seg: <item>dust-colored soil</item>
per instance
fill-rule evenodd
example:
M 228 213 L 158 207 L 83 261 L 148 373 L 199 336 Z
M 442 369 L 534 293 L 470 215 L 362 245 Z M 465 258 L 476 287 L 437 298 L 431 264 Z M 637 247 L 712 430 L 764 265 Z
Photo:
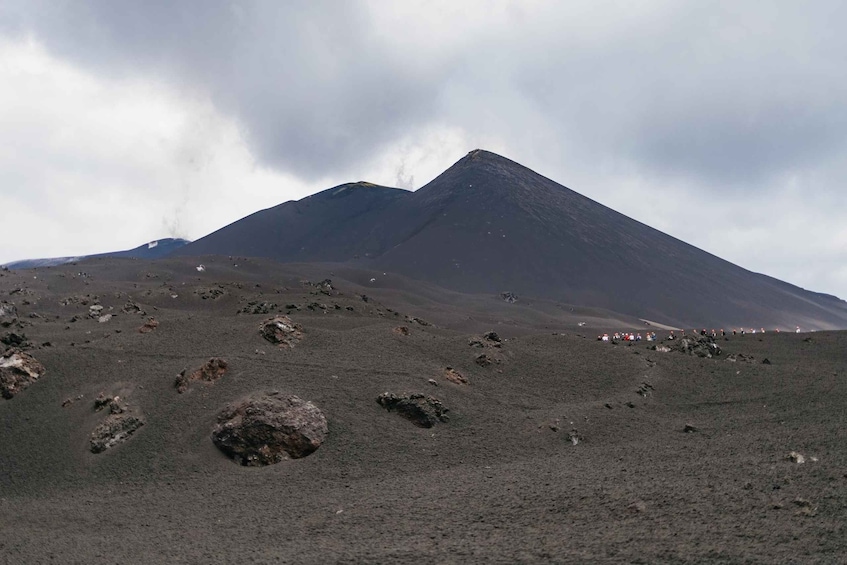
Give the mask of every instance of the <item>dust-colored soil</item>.
M 17 320 L 4 330 L 26 334 L 30 346 L 25 350 L 46 368 L 43 376 L 0 406 L 0 563 L 837 563 L 847 561 L 847 332 L 761 334 L 718 338 L 722 354 L 712 358 L 650 350 L 651 342 L 614 345 L 595 341 L 598 333 L 646 327 L 643 321 L 527 298 L 510 305 L 497 295 L 464 296 L 388 274 L 316 265 L 283 266 L 251 259 L 203 257 L 204 272 L 195 269 L 200 260 L 91 260 L 77 265 L 0 273 L 0 299 L 15 306 Z M 263 467 L 236 466 L 210 439 L 221 410 L 241 398 L 270 389 L 319 406 L 329 425 L 326 440 L 312 455 Z M 90 436 L 107 415 L 94 406 L 99 394 L 124 401 L 145 424 L 124 441 L 100 453 L 91 453 Z M 433 396 L 449 409 L 449 418 L 428 428 L 416 426 L 375 401 L 382 393 Z M 174 394 L 174 376 L 213 358 L 227 359 L 227 374 L 210 386 L 193 385 L 186 394 Z M 302 329 L 303 339 L 292 349 L 266 342 L 257 328 L 271 315 L 286 316 Z M 491 329 L 501 337 L 500 347 L 470 345 Z M 445 366 L 462 374 L 469 386 L 444 379 Z M 153 332 L 137 330 L 152 316 L 159 323 Z M 332 279 L 333 293 L 320 292 L 323 280 Z

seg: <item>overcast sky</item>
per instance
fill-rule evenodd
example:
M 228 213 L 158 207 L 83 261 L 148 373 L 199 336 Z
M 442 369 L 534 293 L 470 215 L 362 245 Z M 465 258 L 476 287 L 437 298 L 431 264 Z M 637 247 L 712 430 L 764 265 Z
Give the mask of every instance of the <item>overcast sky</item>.
M 0 16 L 0 263 L 25 258 L 87 254 L 133 247 L 169 235 L 196 239 L 255 211 L 345 182 L 360 180 L 417 189 L 474 148 L 497 152 L 627 215 L 742 266 L 812 289 L 847 298 L 847 135 L 847 2 L 575 1 L 375 1 L 371 2 L 162 0 L 124 1 L 2 0 Z

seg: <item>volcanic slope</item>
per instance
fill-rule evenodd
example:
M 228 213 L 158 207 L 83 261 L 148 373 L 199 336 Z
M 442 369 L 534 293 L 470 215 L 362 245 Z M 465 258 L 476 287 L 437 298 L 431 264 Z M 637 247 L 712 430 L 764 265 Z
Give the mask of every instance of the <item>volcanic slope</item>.
M 268 257 L 285 262 L 341 261 L 398 273 L 463 292 L 512 293 L 547 298 L 575 305 L 589 305 L 683 327 L 750 327 L 828 329 L 847 327 L 847 303 L 835 297 L 811 292 L 761 274 L 753 273 L 620 214 L 514 162 L 487 151 L 474 150 L 420 190 L 411 192 L 360 183 L 333 188 L 298 202 L 292 202 L 254 214 L 178 250 L 180 255 L 231 254 Z
M 124 257 L 142 259 L 155 259 L 164 257 L 172 253 L 189 242 L 188 240 L 176 238 L 166 238 L 149 242 L 133 249 L 85 256 L 60 257 L 19 260 L 2 265 L 10 269 L 25 269 L 60 265 L 89 258 Z
M 587 338 L 569 310 L 534 311 L 522 301 L 510 305 L 492 296 L 459 295 L 389 273 L 239 258 L 210 257 L 199 272 L 195 259 L 90 259 L 75 265 L 0 273 L 0 337 L 26 336 L 21 347 L 45 367 L 42 375 L 10 399 L 0 398 L 0 563 L 639 563 L 842 563 L 847 552 L 847 455 L 844 446 L 843 415 L 847 406 L 846 332 L 760 334 L 720 338 L 721 354 L 709 359 L 650 347 L 680 342 L 612 344 Z M 325 416 L 329 434 L 314 454 L 264 467 L 241 467 L 217 448 L 211 436 L 223 408 L 240 399 L 271 390 L 312 402 Z M 383 393 L 429 395 L 443 403 L 449 417 L 430 428 L 418 427 L 376 402 Z M 92 449 L 92 432 L 126 414 L 145 423 L 124 441 L 99 453 Z M 294 347 L 281 347 L 264 340 L 259 328 L 272 316 L 285 316 L 303 332 Z M 216 380 L 194 381 L 180 394 L 177 378 L 212 359 L 224 359 L 227 371 Z M 627 320 L 605 319 L 596 311 L 597 328 L 614 329 Z M 14 362 L 0 361 L 0 369 L 14 369 Z

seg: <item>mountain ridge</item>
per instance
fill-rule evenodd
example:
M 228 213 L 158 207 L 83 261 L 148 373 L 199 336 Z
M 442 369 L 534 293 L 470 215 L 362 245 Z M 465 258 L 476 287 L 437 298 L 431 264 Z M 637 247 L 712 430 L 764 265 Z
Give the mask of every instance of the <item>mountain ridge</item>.
M 236 255 L 265 257 L 284 262 L 334 262 L 394 272 L 466 293 L 498 293 L 506 291 L 579 305 L 593 306 L 682 327 L 695 325 L 793 328 L 797 325 L 818 329 L 847 328 L 847 303 L 752 272 L 626 216 L 520 164 L 491 152 L 474 149 L 416 192 L 363 182 L 342 184 L 306 198 L 256 212 L 175 251 L 176 255 Z

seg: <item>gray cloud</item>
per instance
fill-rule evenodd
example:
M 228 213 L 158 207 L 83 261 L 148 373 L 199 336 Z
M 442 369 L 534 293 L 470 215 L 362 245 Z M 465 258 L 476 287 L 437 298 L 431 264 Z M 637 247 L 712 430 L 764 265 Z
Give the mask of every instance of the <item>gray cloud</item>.
M 813 9 L 793 2 L 760 3 L 654 3 L 633 11 L 615 3 L 543 5 L 535 9 L 507 6 L 511 17 L 474 27 L 467 16 L 452 14 L 435 23 L 458 36 L 446 48 L 385 33 L 371 11 L 389 7 L 345 2 L 284 3 L 203 1 L 123 3 L 106 0 L 58 3 L 26 0 L 6 18 L 6 27 L 34 33 L 57 54 L 109 74 L 145 73 L 208 95 L 222 111 L 239 118 L 255 154 L 264 162 L 312 180 L 332 169 L 341 171 L 370 158 L 418 126 L 436 120 L 513 139 L 516 145 L 538 134 L 525 129 L 526 114 L 536 114 L 550 136 L 571 150 L 626 156 L 647 169 L 697 176 L 721 186 L 762 181 L 778 171 L 808 167 L 834 153 L 842 154 L 847 143 L 846 81 L 841 64 L 847 41 L 830 23 L 847 20 L 847 9 L 839 2 L 821 2 Z M 416 25 L 414 12 L 395 21 L 401 27 Z M 473 16 L 487 22 L 488 13 Z
M 319 1 L 304 3 L 254 2 L 236 3 L 200 0 L 180 2 L 117 3 L 108 1 L 74 2 L 22 2 L 6 27 L 18 30 L 19 34 L 34 33 L 54 54 L 110 75 L 147 74 L 156 80 L 166 80 L 189 93 L 208 95 L 221 111 L 238 117 L 256 156 L 266 163 L 311 179 L 325 175 L 328 168 L 342 169 L 366 158 L 423 120 L 434 99 L 431 91 L 436 85 L 394 55 L 394 50 L 380 41 L 363 9 L 348 3 Z

